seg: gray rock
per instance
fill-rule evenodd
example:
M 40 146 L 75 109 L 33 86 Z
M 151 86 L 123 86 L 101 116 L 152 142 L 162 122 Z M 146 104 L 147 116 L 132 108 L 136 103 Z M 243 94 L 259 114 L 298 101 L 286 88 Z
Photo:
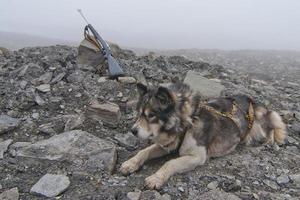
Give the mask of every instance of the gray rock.
M 52 89 L 51 88 L 49 84 L 44 84 L 37 86 L 36 89 L 42 92 L 48 92 Z
M 132 77 L 119 77 L 118 80 L 119 82 L 124 83 L 131 84 L 136 83 L 136 79 Z
M 4 154 L 7 150 L 9 146 L 13 141 L 12 139 L 7 139 L 9 140 L 6 140 L 2 142 L 0 142 L 0 159 L 3 159 Z
M 3 200 L 19 200 L 19 192 L 17 187 L 7 190 L 0 194 L 0 199 Z
M 147 191 L 143 191 L 140 196 L 140 200 L 151 200 L 149 199 L 154 200 L 168 200 L 170 199 L 169 195 L 162 195 L 156 191 L 154 190 L 145 190 Z
M 65 132 L 45 140 L 42 140 L 30 145 L 22 147 L 16 150 L 16 157 L 25 157 L 52 160 L 58 161 L 59 160 L 67 160 L 74 164 L 70 167 L 72 167 L 76 170 L 81 170 L 94 171 L 105 170 L 109 172 L 112 172 L 116 162 L 117 155 L 115 146 L 111 142 L 101 139 L 90 134 L 84 131 L 78 130 L 72 130 L 74 131 Z
M 85 117 L 82 113 L 81 115 L 75 115 L 70 117 L 67 121 L 65 125 L 64 131 L 69 131 L 77 128 L 81 126 L 83 123 L 85 119 Z
M 26 65 L 25 65 L 19 69 L 19 72 L 18 77 L 22 77 L 26 75 L 27 74 L 33 77 L 37 77 L 37 74 L 39 74 L 41 70 L 41 67 L 38 65 L 34 63 L 30 63 Z
M 54 84 L 60 81 L 65 77 L 66 73 L 65 72 L 61 72 L 63 73 L 60 73 L 52 79 L 50 83 L 53 84 Z
M 298 122 L 294 122 L 291 127 L 292 130 L 298 133 L 300 133 L 300 123 Z
M 127 193 L 127 198 L 130 200 L 139 200 L 141 193 L 141 191 L 137 191 L 139 192 L 131 192 Z
M 299 143 L 296 139 L 290 136 L 287 136 L 287 140 L 289 142 L 287 143 L 294 144 L 298 145 Z
M 219 199 L 226 200 L 240 200 L 240 198 L 233 194 L 228 193 L 218 190 L 210 190 L 210 191 L 203 194 L 199 196 L 191 197 L 193 198 L 189 197 L 189 199 L 193 199 L 210 200 L 221 200 Z
M 46 123 L 48 124 L 43 124 L 39 126 L 39 130 L 42 134 L 43 133 L 47 134 L 52 135 L 56 134 L 56 131 L 52 128 L 55 126 L 51 123 Z
M 177 189 L 181 192 L 184 192 L 184 188 L 181 186 L 180 185 Z
M 204 98 L 218 97 L 225 88 L 222 84 L 206 78 L 201 75 L 200 73 L 192 71 L 188 71 L 184 80 L 184 83 L 188 84 L 195 92 L 199 92 Z
M 35 94 L 35 101 L 38 105 L 42 106 L 46 104 L 45 100 L 44 100 L 37 94 Z
M 87 117 L 97 121 L 102 121 L 106 123 L 112 125 L 116 125 L 119 121 L 121 116 L 120 107 L 116 104 L 108 102 L 110 103 L 99 104 L 98 102 L 92 102 L 87 111 Z
M 300 184 L 300 174 L 291 174 L 293 175 L 289 175 L 289 178 L 295 183 Z
M 25 89 L 27 84 L 27 81 L 22 80 L 21 82 L 20 80 L 20 87 L 21 89 Z
M 300 120 L 300 112 L 296 111 L 294 113 L 295 118 L 298 120 Z
M 73 83 L 79 83 L 83 81 L 85 77 L 85 72 L 81 71 L 82 70 L 78 70 L 74 72 L 67 77 L 68 82 Z
M 34 119 L 38 119 L 39 117 L 39 113 L 32 113 L 32 118 Z
M 101 77 L 96 81 L 99 83 L 103 83 L 107 81 L 107 77 Z
M 41 195 L 48 197 L 54 197 L 60 194 L 66 190 L 69 187 L 70 183 L 69 179 L 68 177 L 64 175 L 60 175 L 46 174 L 31 188 L 30 193 L 33 193 Z
M 0 134 L 3 133 L 4 133 L 15 128 L 19 125 L 20 121 L 19 119 L 13 118 L 6 115 L 0 115 Z
M 264 181 L 263 179 L 264 184 L 273 189 L 273 190 L 277 190 L 279 188 L 276 182 L 269 180 L 265 179 Z
M 214 181 L 210 182 L 207 186 L 208 189 L 213 190 L 217 188 L 218 186 L 218 181 Z
M 119 145 L 127 147 L 131 149 L 135 149 L 136 148 L 138 143 L 138 139 L 131 133 L 126 133 L 128 134 L 117 134 L 114 138 L 118 141 Z
M 281 185 L 282 184 L 287 184 L 289 181 L 289 177 L 285 174 L 280 175 L 278 178 L 277 176 L 277 180 L 276 178 L 277 183 Z
M 46 73 L 39 77 L 38 80 L 40 83 L 48 84 L 51 80 L 53 75 L 53 72 L 46 72 Z

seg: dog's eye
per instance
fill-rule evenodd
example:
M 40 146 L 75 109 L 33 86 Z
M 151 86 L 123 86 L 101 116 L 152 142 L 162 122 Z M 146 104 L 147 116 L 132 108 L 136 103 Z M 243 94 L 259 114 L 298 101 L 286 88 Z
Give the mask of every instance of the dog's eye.
M 148 118 L 150 119 L 154 117 L 155 117 L 154 113 L 149 113 Z

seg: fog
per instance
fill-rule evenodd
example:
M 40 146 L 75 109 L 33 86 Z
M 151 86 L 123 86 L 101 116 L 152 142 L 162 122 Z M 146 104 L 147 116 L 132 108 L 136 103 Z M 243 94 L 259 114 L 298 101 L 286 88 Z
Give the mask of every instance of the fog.
M 73 41 L 79 41 L 82 37 L 84 22 L 76 10 L 80 7 L 90 22 L 105 39 L 128 47 L 152 48 L 167 49 L 177 48 L 224 49 L 281 49 L 300 50 L 300 0 L 294 0 L 186 0 L 105 0 L 81 0 L 0 0 L 0 31 L 15 32 Z

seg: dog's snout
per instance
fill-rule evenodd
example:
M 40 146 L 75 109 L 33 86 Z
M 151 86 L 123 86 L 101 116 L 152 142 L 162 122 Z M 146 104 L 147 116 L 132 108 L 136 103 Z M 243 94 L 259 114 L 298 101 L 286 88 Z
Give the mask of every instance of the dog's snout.
M 138 131 L 137 128 L 133 127 L 131 130 L 131 131 L 133 135 L 137 135 Z

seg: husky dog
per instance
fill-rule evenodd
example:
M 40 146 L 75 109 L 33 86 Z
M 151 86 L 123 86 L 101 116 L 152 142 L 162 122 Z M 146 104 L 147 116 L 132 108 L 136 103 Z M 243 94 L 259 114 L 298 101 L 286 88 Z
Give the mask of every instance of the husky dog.
M 148 86 L 141 84 L 137 84 L 139 95 L 139 100 L 137 106 L 138 117 L 131 130 L 134 135 L 144 139 L 151 139 L 154 144 L 142 150 L 136 155 L 121 165 L 120 172 L 126 175 L 136 171 L 148 160 L 166 155 L 173 151 L 179 151 L 179 157 L 167 162 L 155 173 L 145 179 L 146 186 L 151 189 L 159 189 L 170 177 L 176 173 L 180 173 L 191 170 L 200 165 L 203 165 L 208 158 L 222 156 L 229 153 L 234 150 L 239 143 L 250 145 L 256 142 L 274 143 L 283 144 L 286 136 L 286 126 L 277 112 L 268 109 L 253 102 L 252 99 L 244 95 L 212 99 L 202 102 L 200 94 L 194 94 L 188 85 L 177 81 L 166 87 L 149 88 Z

